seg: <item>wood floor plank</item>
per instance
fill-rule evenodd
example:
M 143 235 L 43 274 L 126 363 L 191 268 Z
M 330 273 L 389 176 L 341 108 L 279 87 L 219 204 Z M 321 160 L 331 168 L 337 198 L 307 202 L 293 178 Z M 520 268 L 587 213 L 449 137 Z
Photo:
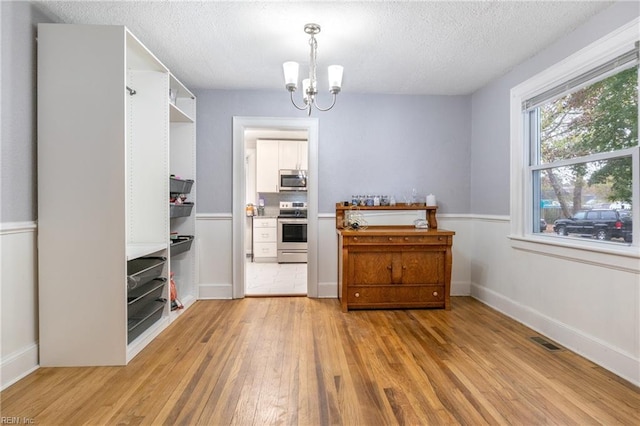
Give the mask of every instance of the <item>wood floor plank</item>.
M 342 312 L 338 300 L 298 298 L 254 298 L 226 301 L 198 301 L 125 367 L 42 368 L 0 393 L 0 415 L 31 418 L 37 425 L 306 425 L 333 425 L 552 424 L 575 425 L 594 424 L 623 425 L 640 423 L 640 389 L 568 350 L 550 352 L 530 340 L 537 333 L 468 297 L 452 297 L 452 310 L 371 310 Z

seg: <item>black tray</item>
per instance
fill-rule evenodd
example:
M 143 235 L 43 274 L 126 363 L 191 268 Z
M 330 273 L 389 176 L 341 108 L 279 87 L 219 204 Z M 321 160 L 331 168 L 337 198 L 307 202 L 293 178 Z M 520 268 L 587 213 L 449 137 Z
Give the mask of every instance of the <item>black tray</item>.
M 127 299 L 127 314 L 128 318 L 135 318 L 143 311 L 156 301 L 160 301 L 167 279 L 163 277 L 161 278 L 157 278 L 135 289 L 128 292 Z
M 194 204 L 190 202 L 186 202 L 178 205 L 176 204 L 170 204 L 170 218 L 183 217 L 190 216 Z
M 163 310 L 165 306 L 165 302 L 152 302 L 148 307 L 148 308 L 138 313 L 138 316 L 128 319 L 127 325 L 128 331 L 128 343 L 130 343 L 139 336 L 162 317 Z
M 172 239 L 170 249 L 170 255 L 173 256 L 189 251 L 192 245 L 194 238 L 193 236 L 189 236 L 185 235 L 184 236 L 180 235 L 177 239 Z
M 191 190 L 194 181 L 189 179 L 186 180 L 174 178 L 170 178 L 170 193 L 177 194 L 188 194 Z
M 134 259 L 127 262 L 127 288 L 130 290 L 145 284 L 161 275 L 163 267 L 166 261 L 166 257 L 143 257 Z

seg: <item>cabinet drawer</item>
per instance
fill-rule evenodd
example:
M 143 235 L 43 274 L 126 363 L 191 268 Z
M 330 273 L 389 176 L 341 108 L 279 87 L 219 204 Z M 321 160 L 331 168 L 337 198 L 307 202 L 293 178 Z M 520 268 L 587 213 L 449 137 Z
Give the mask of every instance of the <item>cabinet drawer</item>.
M 375 244 L 396 245 L 394 244 L 403 245 L 419 244 L 424 245 L 440 245 L 447 244 L 448 240 L 447 236 L 429 235 L 413 235 L 411 236 L 349 236 L 344 238 L 343 245 Z
M 254 243 L 254 258 L 259 257 L 277 257 L 277 243 Z
M 276 228 L 258 228 L 254 230 L 253 237 L 255 243 L 277 243 L 277 235 Z
M 366 307 L 370 308 L 381 307 L 440 307 L 444 306 L 445 298 L 444 286 L 437 285 L 433 286 L 420 286 L 399 285 L 395 286 L 375 286 L 371 287 L 363 286 L 352 286 L 348 289 L 347 300 L 350 307 Z
M 253 227 L 256 228 L 276 228 L 277 222 L 275 218 L 269 218 L 255 219 L 254 217 L 253 222 Z

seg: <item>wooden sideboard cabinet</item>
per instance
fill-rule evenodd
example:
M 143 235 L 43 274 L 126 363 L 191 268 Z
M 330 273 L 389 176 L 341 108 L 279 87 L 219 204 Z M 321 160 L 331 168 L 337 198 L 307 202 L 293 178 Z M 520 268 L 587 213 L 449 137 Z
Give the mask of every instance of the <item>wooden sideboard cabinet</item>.
M 429 229 L 418 229 L 412 226 L 370 226 L 365 229 L 351 229 L 344 226 L 345 212 L 352 208 L 336 205 L 336 211 L 339 255 L 338 264 L 338 271 L 339 296 L 343 312 L 353 309 L 396 308 L 439 308 L 450 309 L 450 287 L 452 263 L 452 245 L 454 232 L 438 229 L 435 220 L 435 207 L 402 205 L 389 207 L 367 207 L 362 210 L 426 210 L 431 225 Z

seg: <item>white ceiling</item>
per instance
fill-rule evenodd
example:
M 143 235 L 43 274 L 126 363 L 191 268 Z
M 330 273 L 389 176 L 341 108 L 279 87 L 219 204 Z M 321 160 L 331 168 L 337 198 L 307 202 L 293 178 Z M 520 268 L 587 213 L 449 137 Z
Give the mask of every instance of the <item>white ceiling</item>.
M 281 64 L 290 59 L 301 63 L 301 74 L 306 72 L 309 52 L 308 37 L 303 30 L 304 24 L 311 22 L 321 24 L 322 30 L 318 36 L 319 90 L 326 88 L 326 66 L 335 63 L 344 65 L 343 92 L 410 94 L 469 94 L 531 57 L 614 2 L 578 1 L 475 1 L 354 2 L 245 1 L 225 2 L 211 1 L 123 1 L 113 2 L 91 1 L 34 1 L 46 14 L 59 22 L 126 25 L 184 84 L 193 89 L 284 89 Z

